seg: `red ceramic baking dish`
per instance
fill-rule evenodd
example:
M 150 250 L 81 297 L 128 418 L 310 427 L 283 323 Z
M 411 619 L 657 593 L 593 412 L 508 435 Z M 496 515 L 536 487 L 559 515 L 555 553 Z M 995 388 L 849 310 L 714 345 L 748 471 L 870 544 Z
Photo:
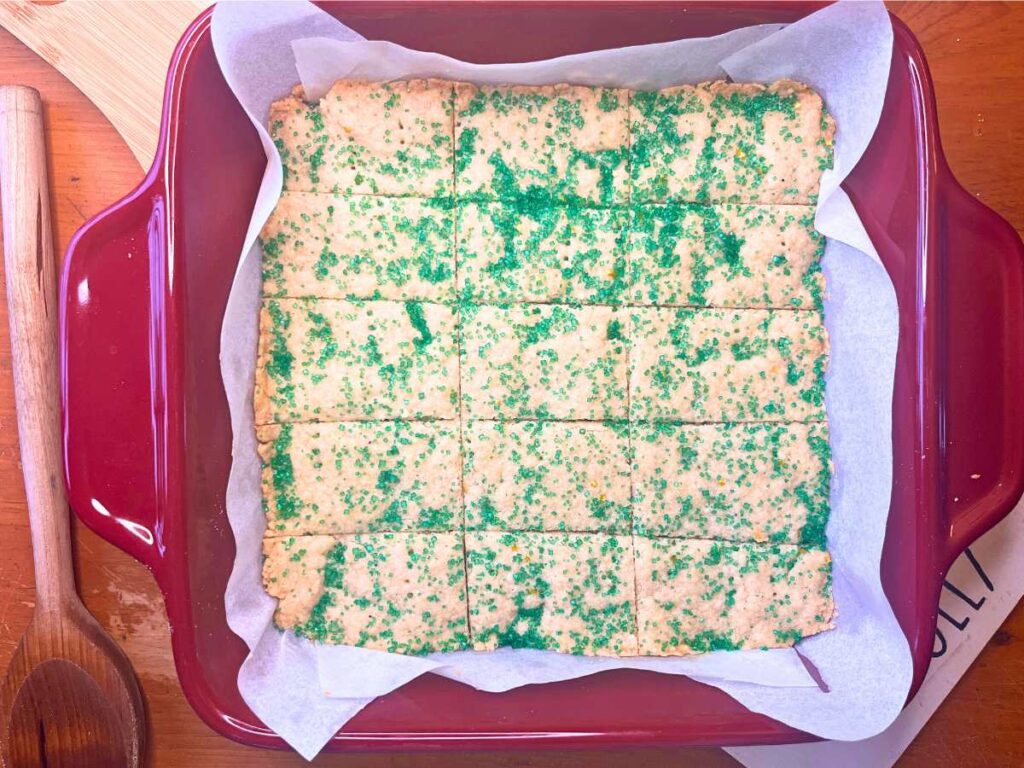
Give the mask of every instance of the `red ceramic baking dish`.
M 232 438 L 217 356 L 223 310 L 265 161 L 257 136 L 229 90 L 214 59 L 208 10 L 186 31 L 170 66 L 158 154 L 139 189 L 86 224 L 68 246 L 62 282 L 61 331 L 66 480 L 72 507 L 88 526 L 148 565 L 165 595 L 180 683 L 195 710 L 216 731 L 246 744 L 281 748 L 285 743 L 256 718 L 240 698 L 235 677 L 247 650 L 226 624 L 223 596 L 235 549 L 223 506 Z M 901 319 L 893 407 L 894 480 L 882 567 L 885 589 L 913 651 L 915 691 L 930 663 L 942 577 L 957 554 L 1011 510 L 1024 488 L 1024 252 L 1015 230 L 957 185 L 940 150 L 932 85 L 921 49 L 907 28 L 894 18 L 895 48 L 883 115 L 871 148 L 845 184 L 895 285 Z M 492 695 L 429 674 L 374 702 L 345 726 L 327 747 L 333 750 L 654 744 L 750 744 L 804 741 L 812 737 L 747 710 L 717 690 L 680 677 L 625 670 Z M 481 63 L 538 59 L 581 51 L 710 35 L 751 24 L 795 21 L 817 6 L 782 3 L 691 4 L 622 2 L 406 3 L 353 1 L 324 8 L 364 35 Z

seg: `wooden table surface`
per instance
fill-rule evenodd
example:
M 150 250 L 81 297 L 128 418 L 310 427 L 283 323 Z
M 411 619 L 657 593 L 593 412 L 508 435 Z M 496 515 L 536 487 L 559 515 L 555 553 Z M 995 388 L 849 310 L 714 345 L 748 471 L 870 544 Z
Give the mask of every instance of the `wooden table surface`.
M 891 9 L 910 26 L 924 47 L 936 87 L 943 145 L 953 171 L 966 188 L 1024 232 L 1024 3 L 890 3 Z M 140 679 L 150 717 L 149 765 L 206 767 L 244 764 L 249 768 L 302 765 L 295 754 L 267 752 L 241 746 L 215 735 L 192 713 L 179 688 L 172 660 L 168 626 L 161 597 L 153 578 L 141 565 L 79 525 L 74 525 L 78 586 L 88 608 L 124 647 Z M 52 198 L 58 250 L 61 254 L 73 233 L 85 220 L 130 191 L 144 173 L 109 123 L 70 83 L 10 35 L 0 29 L 0 83 L 28 84 L 40 90 L 46 103 Z M 900 761 L 900 766 L 1007 766 L 1024 764 L 1024 728 L 1019 712 L 1024 692 L 1024 609 L 1018 607 Z M 30 617 L 34 598 L 30 545 L 17 441 L 6 306 L 0 301 L 0 613 L 0 666 L 5 667 Z M 715 766 L 737 764 L 720 750 L 658 750 L 593 753 L 552 752 L 506 756 L 491 753 L 457 756 L 321 756 L 317 766 L 606 766 L 631 764 Z

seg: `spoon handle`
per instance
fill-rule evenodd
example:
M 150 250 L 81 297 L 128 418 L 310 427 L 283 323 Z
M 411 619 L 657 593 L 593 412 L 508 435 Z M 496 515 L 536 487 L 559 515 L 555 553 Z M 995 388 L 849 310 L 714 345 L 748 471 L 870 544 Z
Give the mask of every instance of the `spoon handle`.
M 7 290 L 14 386 L 22 464 L 32 538 L 38 614 L 56 612 L 74 592 L 69 523 L 62 468 L 57 332 L 58 326 L 57 276 L 53 248 L 41 96 L 35 89 L 22 86 L 0 86 L 0 203 L 2 209 L 5 274 Z

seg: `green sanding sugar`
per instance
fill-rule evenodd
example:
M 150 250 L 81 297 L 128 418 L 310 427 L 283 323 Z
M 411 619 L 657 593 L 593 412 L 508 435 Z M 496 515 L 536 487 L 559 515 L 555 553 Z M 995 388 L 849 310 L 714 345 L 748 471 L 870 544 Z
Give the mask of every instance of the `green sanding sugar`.
M 832 121 L 816 93 L 785 81 L 766 87 L 719 83 L 647 92 L 581 86 L 489 87 L 416 80 L 410 82 L 339 84 L 316 105 L 291 97 L 274 105 L 269 128 L 283 164 L 285 192 L 261 235 L 263 303 L 257 412 L 266 522 L 264 582 L 278 600 L 277 624 L 317 642 L 350 644 L 399 653 L 514 647 L 599 655 L 674 655 L 786 646 L 829 627 L 832 614 L 827 536 L 832 468 L 825 413 L 824 238 L 813 228 L 818 179 L 832 161 Z

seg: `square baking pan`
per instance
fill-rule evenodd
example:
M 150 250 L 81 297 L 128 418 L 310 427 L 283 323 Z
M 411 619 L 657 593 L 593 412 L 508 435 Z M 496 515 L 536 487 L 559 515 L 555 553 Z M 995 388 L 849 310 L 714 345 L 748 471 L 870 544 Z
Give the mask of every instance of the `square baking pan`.
M 235 679 L 247 649 L 226 625 L 223 597 L 235 550 L 224 504 L 232 438 L 218 360 L 222 315 L 266 160 L 256 134 L 221 76 L 213 51 L 208 10 L 191 25 L 176 50 L 168 76 L 159 148 L 153 167 L 137 191 L 86 223 L 68 246 L 62 281 L 60 330 L 66 473 L 70 504 L 88 526 L 150 567 L 164 593 L 181 687 L 197 713 L 216 731 L 248 745 L 284 748 L 285 743 L 255 717 L 240 698 Z M 953 178 L 941 153 L 931 81 L 921 48 L 906 27 L 895 18 L 893 62 L 882 118 L 869 149 L 845 185 L 894 283 L 899 309 L 899 337 L 893 400 L 893 489 L 882 566 L 884 587 L 913 652 L 915 691 L 930 664 L 942 576 L 964 548 L 1010 511 L 1024 486 L 1024 248 L 1011 226 L 964 191 Z M 380 750 L 687 744 L 737 745 L 797 742 L 814 738 L 745 708 L 718 690 L 681 677 L 621 669 L 570 681 L 489 694 L 428 674 L 367 706 L 334 737 L 328 750 Z M 784 3 L 721 4 L 642 2 L 403 3 L 355 1 L 323 7 L 363 35 L 481 63 L 538 59 L 589 50 L 712 35 L 752 24 L 795 21 L 820 5 Z

